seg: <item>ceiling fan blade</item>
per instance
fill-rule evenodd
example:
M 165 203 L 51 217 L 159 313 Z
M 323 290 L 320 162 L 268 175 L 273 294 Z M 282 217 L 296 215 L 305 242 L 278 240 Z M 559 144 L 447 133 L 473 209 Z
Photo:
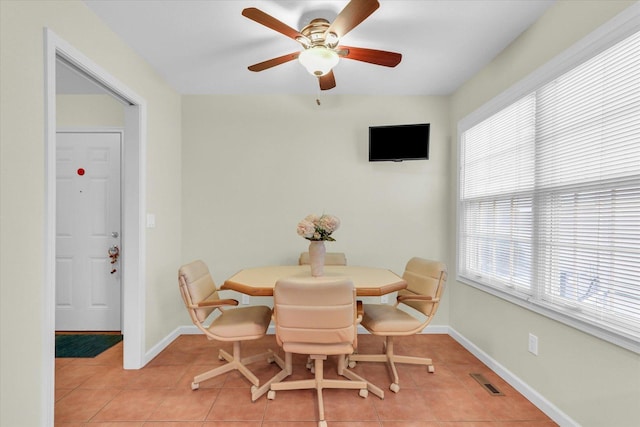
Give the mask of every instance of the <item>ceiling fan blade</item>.
M 250 66 L 247 68 L 251 71 L 257 72 L 262 71 L 287 62 L 294 60 L 298 57 L 300 52 L 295 52 L 261 62 Z
M 335 77 L 333 73 L 333 69 L 326 74 L 318 78 L 321 91 L 322 90 L 328 90 L 333 88 L 336 86 Z
M 371 49 L 345 46 L 340 46 L 336 49 L 341 57 L 383 66 L 394 67 L 401 62 L 402 56 L 400 53 Z
M 300 32 L 292 28 L 266 13 L 254 7 L 253 7 L 243 9 L 242 15 L 252 20 L 284 35 L 295 40 L 298 37 L 304 37 Z
M 338 15 L 330 26 L 327 32 L 333 32 L 340 38 L 342 37 L 362 22 L 380 6 L 377 0 L 351 0 Z

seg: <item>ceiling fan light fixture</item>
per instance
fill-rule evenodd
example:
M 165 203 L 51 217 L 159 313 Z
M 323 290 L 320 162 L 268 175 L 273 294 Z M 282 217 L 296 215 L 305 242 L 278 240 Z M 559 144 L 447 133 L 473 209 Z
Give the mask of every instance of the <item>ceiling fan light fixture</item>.
M 295 38 L 296 41 L 300 43 L 306 48 L 312 47 L 311 46 L 311 41 L 306 37 L 302 35 L 300 35 Z
M 336 33 L 328 31 L 325 35 L 325 43 L 328 47 L 333 48 L 338 45 L 339 39 L 339 38 Z
M 323 76 L 330 72 L 335 65 L 339 62 L 339 55 L 334 51 L 323 46 L 316 46 L 304 50 L 299 54 L 298 59 L 299 61 L 307 70 L 311 74 L 318 77 Z

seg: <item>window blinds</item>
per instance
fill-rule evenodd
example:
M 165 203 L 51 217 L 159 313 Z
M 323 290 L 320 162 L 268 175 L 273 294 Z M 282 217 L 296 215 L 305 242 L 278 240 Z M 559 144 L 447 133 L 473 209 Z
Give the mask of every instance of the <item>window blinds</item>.
M 461 134 L 460 185 L 459 276 L 507 292 L 555 311 L 563 315 L 640 343 L 640 31 L 552 81 Z
M 461 199 L 465 202 L 462 206 L 464 226 L 461 231 L 464 251 L 461 255 L 463 271 L 488 284 L 519 288 L 524 291 L 531 288 L 532 223 L 531 206 L 535 175 L 535 134 L 535 95 L 529 95 L 464 133 L 462 139 Z

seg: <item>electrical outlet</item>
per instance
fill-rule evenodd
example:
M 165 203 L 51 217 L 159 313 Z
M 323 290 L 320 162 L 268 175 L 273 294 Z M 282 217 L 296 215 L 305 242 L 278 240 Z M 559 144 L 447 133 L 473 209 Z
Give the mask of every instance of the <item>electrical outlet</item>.
M 250 299 L 249 295 L 243 294 L 242 297 L 242 304 L 244 305 L 248 305 L 250 303 Z
M 386 295 L 382 295 L 380 299 L 380 301 L 383 305 L 384 304 L 388 303 L 388 296 Z
M 533 333 L 529 333 L 528 346 L 528 351 L 537 356 L 538 354 L 538 338 L 537 336 L 532 334 Z

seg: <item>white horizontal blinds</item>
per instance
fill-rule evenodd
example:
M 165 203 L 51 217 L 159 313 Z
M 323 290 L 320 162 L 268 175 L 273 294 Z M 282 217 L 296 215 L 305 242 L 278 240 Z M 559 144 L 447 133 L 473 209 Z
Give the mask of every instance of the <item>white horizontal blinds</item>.
M 460 256 L 462 268 L 476 280 L 499 287 L 517 287 L 528 292 L 531 282 L 531 193 L 534 182 L 534 125 L 535 97 L 531 94 L 465 132 L 462 141 L 462 164 L 460 185 L 462 221 L 461 234 L 466 243 L 460 246 L 461 250 Z
M 534 180 L 533 168 L 534 168 L 535 97 L 533 94 L 525 97 L 465 132 L 462 141 L 461 197 L 466 200 L 491 195 L 511 193 L 530 190 L 533 186 Z
M 538 277 L 544 302 L 554 304 L 560 310 L 631 337 L 640 338 L 640 32 L 569 72 L 537 91 L 537 122 L 536 209 L 538 220 Z
M 615 179 L 640 173 L 639 131 L 640 117 L 640 32 L 629 38 L 541 88 L 537 92 L 537 175 L 536 184 L 538 188 L 580 184 L 601 180 Z
M 516 288 L 521 291 L 529 293 L 531 288 L 532 232 L 531 197 L 511 197 L 489 201 L 471 201 L 463 204 L 463 218 L 464 226 L 461 232 L 466 244 L 461 245 L 461 264 L 466 274 L 476 280 L 488 285 L 505 288 Z
M 640 31 L 559 77 L 478 124 L 464 131 L 461 137 L 459 207 L 460 216 L 458 269 L 460 277 L 497 289 L 580 322 L 640 343 Z
M 561 310 L 569 311 L 572 316 L 579 317 L 596 324 L 614 329 L 619 333 L 640 338 L 640 180 L 625 185 L 618 185 L 608 189 L 603 189 L 557 192 L 550 192 L 540 197 L 540 211 L 539 282 L 544 285 L 542 301 L 556 305 Z

